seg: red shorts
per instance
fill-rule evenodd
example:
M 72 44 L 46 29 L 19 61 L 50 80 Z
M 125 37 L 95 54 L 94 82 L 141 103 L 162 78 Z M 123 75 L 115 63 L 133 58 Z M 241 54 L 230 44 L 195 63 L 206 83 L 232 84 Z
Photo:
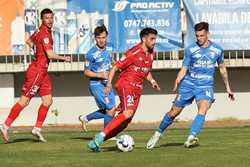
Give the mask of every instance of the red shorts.
M 22 95 L 26 97 L 31 98 L 37 94 L 38 92 L 40 96 L 43 96 L 51 94 L 52 89 L 51 82 L 49 77 L 48 72 L 36 67 L 36 66 L 31 65 L 28 69 L 25 75 L 25 80 L 22 87 Z
M 132 110 L 136 111 L 140 100 L 141 94 L 141 89 L 136 88 L 132 86 L 128 85 L 124 83 L 122 84 L 116 84 L 116 90 L 118 95 L 120 99 L 120 103 L 119 107 L 122 112 L 129 109 Z

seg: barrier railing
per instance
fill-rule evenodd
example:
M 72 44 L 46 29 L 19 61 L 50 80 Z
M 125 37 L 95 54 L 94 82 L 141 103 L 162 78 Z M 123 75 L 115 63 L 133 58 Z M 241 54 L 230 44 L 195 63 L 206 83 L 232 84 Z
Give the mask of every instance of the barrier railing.
M 0 56 L 0 73 L 4 73 L 21 72 L 25 71 L 29 64 L 32 60 L 33 59 L 33 55 L 15 55 L 11 56 Z M 177 50 L 179 51 L 163 52 L 158 52 L 155 58 L 155 60 L 153 66 L 154 69 L 173 69 L 180 68 L 182 64 L 182 60 L 184 56 L 184 54 L 183 50 Z M 73 55 L 68 55 L 72 57 L 72 62 L 68 63 L 68 62 L 55 61 L 51 61 L 49 68 L 49 71 L 80 71 L 84 70 L 84 62 L 85 60 L 84 55 L 80 54 L 77 54 Z M 250 67 L 250 50 L 236 50 L 232 51 L 225 51 L 224 56 L 225 58 L 225 62 L 228 67 Z M 114 60 L 118 60 L 122 57 L 122 53 L 113 53 Z M 66 55 L 62 55 L 62 56 L 66 56 Z

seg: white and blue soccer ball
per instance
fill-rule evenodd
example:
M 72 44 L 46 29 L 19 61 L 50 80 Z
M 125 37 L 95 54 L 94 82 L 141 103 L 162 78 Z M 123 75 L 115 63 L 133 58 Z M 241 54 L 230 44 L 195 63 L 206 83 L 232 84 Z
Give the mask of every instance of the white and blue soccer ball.
M 129 152 L 133 150 L 135 143 L 134 144 L 134 139 L 130 136 L 126 134 L 124 134 L 117 138 L 116 143 L 119 150 L 123 152 Z

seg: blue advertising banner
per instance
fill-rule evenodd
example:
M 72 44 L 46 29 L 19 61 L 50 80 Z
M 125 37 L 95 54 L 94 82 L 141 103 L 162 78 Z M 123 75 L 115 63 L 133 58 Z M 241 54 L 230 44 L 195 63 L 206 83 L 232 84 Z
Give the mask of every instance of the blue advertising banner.
M 109 32 L 109 40 L 115 52 L 124 52 L 135 44 L 140 42 L 139 35 L 140 30 L 145 27 L 151 27 L 157 29 L 159 33 L 156 46 L 156 51 L 166 51 L 180 48 L 182 45 L 180 19 L 180 0 L 120 0 L 115 1 L 111 0 L 91 0 L 87 1 L 75 0 L 67 0 L 67 11 L 66 22 L 67 20 L 65 43 L 67 43 L 67 53 L 86 53 L 94 43 L 93 34 L 94 28 L 98 25 L 105 24 L 107 27 Z
M 193 27 L 195 24 L 201 21 L 207 21 L 210 25 L 210 32 L 211 34 L 210 39 L 215 42 L 221 45 L 224 49 L 229 50 L 235 50 L 250 49 L 250 1 L 246 0 L 220 0 L 222 1 L 214 0 L 183 0 L 184 6 L 188 17 L 187 34 L 185 42 L 186 46 L 194 42 L 195 38 Z
M 67 52 L 70 53 L 76 54 L 83 53 L 87 53 L 87 52 L 94 44 L 94 42 L 93 33 L 96 26 L 99 26 L 104 24 L 108 29 L 108 31 L 112 32 L 113 31 L 110 27 L 109 12 L 109 0 L 89 0 L 85 1 L 79 0 L 67 0 L 67 14 L 66 18 L 67 22 L 66 30 L 67 38 L 66 36 L 67 49 L 68 47 Z M 110 37 L 109 35 L 109 41 L 113 41 Z
M 114 33 L 111 34 L 111 38 L 114 42 L 114 47 L 116 51 L 122 52 L 128 49 L 140 41 L 139 34 L 140 30 L 146 27 L 151 27 L 157 29 L 159 34 L 157 39 L 156 50 L 159 51 L 167 51 L 179 48 L 182 46 L 181 30 L 180 7 L 180 0 L 124 0 L 120 1 L 110 1 L 110 5 L 112 10 L 109 11 L 110 20 L 110 24 L 112 29 Z

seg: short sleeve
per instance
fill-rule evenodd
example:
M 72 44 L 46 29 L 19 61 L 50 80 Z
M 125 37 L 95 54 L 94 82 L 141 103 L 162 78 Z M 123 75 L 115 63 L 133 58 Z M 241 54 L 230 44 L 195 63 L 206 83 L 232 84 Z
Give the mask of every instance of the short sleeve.
M 189 49 L 187 49 L 189 48 L 185 49 L 184 53 L 183 66 L 189 67 L 191 62 L 191 53 Z
M 38 32 L 36 30 L 30 37 L 30 38 L 32 41 L 32 42 L 36 43 L 37 42 L 37 38 Z
M 131 52 L 129 52 L 125 53 L 125 54 L 120 60 L 115 63 L 116 67 L 121 70 L 125 69 L 127 67 L 133 63 L 133 54 L 132 56 Z
M 46 35 L 42 35 L 41 40 L 43 47 L 45 51 L 49 50 L 53 50 L 53 46 L 51 38 L 50 39 L 49 35 L 45 34 Z
M 223 64 L 224 62 L 224 51 L 222 49 L 218 57 L 217 62 L 219 64 Z
M 88 52 L 85 56 L 85 60 L 84 67 L 85 69 L 90 70 L 91 68 L 91 64 L 93 63 L 94 59 L 91 53 Z

